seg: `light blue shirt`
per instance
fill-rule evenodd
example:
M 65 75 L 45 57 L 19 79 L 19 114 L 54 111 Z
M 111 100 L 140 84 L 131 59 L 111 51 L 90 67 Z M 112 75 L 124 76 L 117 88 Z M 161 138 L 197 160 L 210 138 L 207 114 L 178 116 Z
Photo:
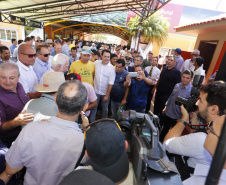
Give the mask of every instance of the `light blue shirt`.
M 33 67 L 34 72 L 35 72 L 38 79 L 38 85 L 40 82 L 40 80 L 43 75 L 46 71 L 50 69 L 50 65 L 49 62 L 45 62 L 41 61 L 38 57 L 36 57 L 34 66 Z
M 11 55 L 13 55 L 14 49 L 18 47 L 16 45 L 12 44 L 10 47 L 10 51 Z
M 78 55 L 76 58 L 74 58 L 71 56 L 70 55 L 69 62 L 69 68 L 73 62 L 79 60 L 79 59 Z
M 175 67 L 179 70 L 180 70 L 184 62 L 184 60 L 180 54 L 179 56 L 175 56 L 176 62 L 176 63 Z

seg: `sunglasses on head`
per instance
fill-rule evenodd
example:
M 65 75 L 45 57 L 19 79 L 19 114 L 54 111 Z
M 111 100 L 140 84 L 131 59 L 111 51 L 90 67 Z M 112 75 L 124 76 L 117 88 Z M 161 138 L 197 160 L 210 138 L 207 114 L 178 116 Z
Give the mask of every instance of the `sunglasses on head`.
M 43 57 L 48 57 L 50 54 L 51 53 L 47 54 L 43 54 L 39 53 L 39 54 L 45 56 Z
M 30 58 L 36 57 L 36 54 L 29 54 L 21 53 L 21 54 L 29 56 L 27 57 Z

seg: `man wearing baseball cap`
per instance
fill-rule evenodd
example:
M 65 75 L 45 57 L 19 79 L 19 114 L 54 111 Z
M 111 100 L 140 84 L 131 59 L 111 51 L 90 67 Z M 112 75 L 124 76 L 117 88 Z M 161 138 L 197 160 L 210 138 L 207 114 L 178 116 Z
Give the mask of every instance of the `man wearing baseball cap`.
M 68 72 L 68 74 L 72 73 L 76 73 L 80 75 L 81 77 L 81 81 L 84 82 L 91 84 L 93 87 L 93 77 L 95 69 L 94 63 L 90 61 L 91 51 L 89 46 L 83 46 L 80 57 L 81 57 L 81 59 L 72 63 Z
M 110 179 L 115 183 L 121 183 L 133 179 L 130 175 L 132 174 L 128 175 L 129 171 L 129 162 L 127 154 L 126 149 L 128 145 L 127 141 L 125 141 L 122 133 L 120 128 L 118 124 L 115 120 L 111 119 L 101 119 L 90 124 L 89 128 L 85 135 L 86 155 L 90 158 L 91 164 L 94 170 L 106 176 Z M 131 182 L 126 184 L 132 184 Z
M 175 57 L 176 63 L 175 67 L 179 70 L 180 70 L 184 62 L 184 60 L 181 55 L 181 49 L 179 48 L 175 48 L 177 49 L 173 49 Z

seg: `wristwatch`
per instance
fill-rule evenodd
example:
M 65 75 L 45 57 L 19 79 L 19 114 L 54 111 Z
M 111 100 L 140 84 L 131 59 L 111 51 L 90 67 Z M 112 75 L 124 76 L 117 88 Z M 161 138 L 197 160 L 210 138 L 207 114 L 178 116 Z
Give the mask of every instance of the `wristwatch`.
M 189 125 L 189 123 L 181 119 L 179 119 L 179 122 L 183 123 L 185 126 L 188 125 Z

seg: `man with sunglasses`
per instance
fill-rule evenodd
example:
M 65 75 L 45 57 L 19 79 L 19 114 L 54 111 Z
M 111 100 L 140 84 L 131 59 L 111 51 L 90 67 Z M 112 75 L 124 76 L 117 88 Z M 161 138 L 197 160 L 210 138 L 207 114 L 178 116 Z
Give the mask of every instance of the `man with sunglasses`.
M 205 141 L 206 137 L 206 133 L 202 132 L 197 132 L 182 136 L 181 135 L 189 119 L 189 116 L 185 108 L 182 106 L 181 108 L 182 118 L 178 120 L 177 124 L 169 131 L 164 140 L 164 146 L 168 152 L 175 154 L 189 157 L 187 163 L 191 174 L 195 167 L 198 163 L 206 165 L 209 165 L 212 159 L 208 152 L 204 149 L 203 145 Z M 198 117 L 202 118 L 208 123 L 209 123 L 217 119 L 222 115 L 223 115 L 226 108 L 225 99 L 226 101 L 226 84 L 221 81 L 216 81 L 206 85 L 201 88 L 200 95 L 199 99 L 196 104 L 198 107 Z
M 21 83 L 25 91 L 31 99 L 35 98 L 39 98 L 41 95 L 41 93 L 37 92 L 35 92 L 35 86 L 38 85 L 38 79 L 33 69 L 34 61 L 35 63 L 36 54 L 34 50 L 30 45 L 26 44 L 22 44 L 19 48 L 18 53 L 19 60 L 17 62 L 19 68 L 20 74 L 19 82 Z
M 194 70 L 194 66 L 195 58 L 199 57 L 200 55 L 200 51 L 196 49 L 191 53 L 191 58 L 186 60 L 185 61 L 182 66 L 180 70 L 182 73 L 186 70 L 188 69 L 193 71 Z
M 34 66 L 33 67 L 35 73 L 36 73 L 38 80 L 38 85 L 40 82 L 40 80 L 44 73 L 51 68 L 50 63 L 48 62 L 49 60 L 50 52 L 47 45 L 39 45 L 36 50 L 37 57 L 36 57 Z

